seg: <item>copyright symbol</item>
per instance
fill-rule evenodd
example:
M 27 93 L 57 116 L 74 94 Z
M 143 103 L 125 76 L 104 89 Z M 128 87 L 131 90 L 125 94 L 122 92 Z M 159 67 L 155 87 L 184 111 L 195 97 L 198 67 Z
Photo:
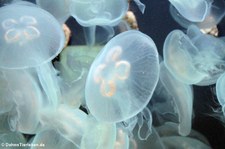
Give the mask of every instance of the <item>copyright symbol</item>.
M 4 143 L 1 143 L 1 146 L 4 147 Z

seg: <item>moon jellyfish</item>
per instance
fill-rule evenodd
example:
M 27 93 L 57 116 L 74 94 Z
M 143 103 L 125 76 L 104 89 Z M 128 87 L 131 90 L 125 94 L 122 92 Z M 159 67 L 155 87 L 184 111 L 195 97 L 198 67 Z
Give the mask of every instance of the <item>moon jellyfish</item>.
M 181 30 L 175 30 L 170 33 L 167 37 L 165 41 L 164 46 L 163 53 L 165 61 L 165 65 L 174 77 L 183 82 L 187 84 L 195 84 L 203 86 L 208 85 L 214 84 L 218 78 L 225 70 L 225 65 L 224 61 L 225 55 L 225 48 L 224 50 L 225 43 L 221 40 L 212 36 L 201 33 L 199 29 L 195 26 L 189 26 L 186 36 Z
M 76 146 L 71 142 L 63 137 L 60 133 L 53 129 L 48 129 L 50 130 L 44 130 L 40 132 L 37 133 L 34 138 L 32 142 L 30 143 L 34 144 L 38 144 L 38 146 L 32 146 L 31 149 L 40 149 L 40 145 L 43 145 L 43 148 L 50 149 L 76 149 Z
M 213 1 L 214 0 L 197 0 L 199 1 L 193 0 L 169 0 L 172 5 L 177 9 L 180 14 L 188 20 L 194 22 L 199 22 L 203 21 L 210 11 L 211 5 Z
M 49 62 L 60 52 L 64 44 L 64 35 L 62 31 L 60 26 L 55 18 L 47 12 L 37 7 L 19 4 L 15 4 L 8 5 L 0 8 L 0 13 L 0 59 L 0 67 L 13 69 L 18 68 L 25 68 L 38 66 L 44 63 Z
M 216 83 L 216 92 L 217 98 L 219 102 L 219 103 L 222 107 L 223 114 L 225 117 L 225 91 L 224 93 L 225 85 L 225 72 L 224 74 L 220 76 Z
M 186 28 L 191 25 L 194 24 L 200 28 L 202 29 L 209 28 L 210 28 L 217 25 L 223 18 L 225 14 L 225 4 L 224 0 L 214 0 L 210 9 L 210 10 L 207 15 L 203 21 L 199 21 L 195 22 L 189 20 L 182 16 L 173 5 L 170 5 L 170 13 L 174 20 L 183 27 Z
M 159 73 L 159 65 L 158 54 L 157 49 L 152 39 L 146 35 L 138 31 L 127 31 L 116 36 L 107 43 L 100 53 L 93 62 L 88 75 L 86 83 L 85 92 L 85 96 L 87 105 L 91 113 L 99 120 L 110 122 L 119 122 L 130 118 L 141 112 L 148 103 L 152 95 L 158 81 Z
M 70 14 L 69 9 L 70 1 L 72 0 L 50 0 L 52 1 L 46 0 L 36 0 L 37 5 L 51 13 L 61 24 L 65 23 L 65 21 L 69 18 Z
M 40 118 L 41 123 L 45 128 L 52 129 L 56 130 L 60 135 L 71 142 L 77 147 L 79 148 L 81 143 L 82 138 L 85 132 L 84 131 L 84 126 L 86 122 L 87 114 L 82 111 L 78 109 L 73 109 L 65 105 L 60 105 L 56 110 L 54 109 L 50 109 L 50 108 L 41 111 Z
M 172 98 L 174 101 L 176 105 L 177 110 L 179 117 L 179 125 L 178 130 L 180 135 L 185 136 L 186 136 L 190 133 L 191 129 L 192 121 L 193 100 L 193 92 L 191 86 L 185 84 L 177 80 L 172 76 L 165 66 L 163 62 L 161 62 L 160 67 L 160 79 L 162 82 L 162 83 L 168 92 L 169 93 L 170 93 L 173 98 Z
M 84 0 L 86 1 L 78 0 L 71 0 L 71 4 L 70 9 L 71 15 L 83 26 L 87 26 L 85 27 L 96 25 L 100 25 L 100 26 L 104 25 L 108 25 L 113 26 L 119 23 L 122 18 L 125 14 L 128 9 L 128 4 L 127 0 Z
M 39 112 L 40 110 L 43 106 L 43 100 L 41 91 L 37 83 L 35 82 L 37 82 L 31 74 L 26 71 L 17 70 L 17 71 L 13 70 L 4 71 L 4 73 L 6 77 L 10 92 L 8 92 L 8 100 L 12 100 L 14 103 L 14 107 L 9 113 L 9 125 L 11 130 L 13 131 L 17 131 L 28 134 L 32 134 L 36 133 L 37 130 L 39 125 Z
M 114 149 L 114 145 L 116 141 L 116 124 L 114 123 L 107 123 L 98 121 L 92 116 L 88 116 L 87 120 L 86 121 L 84 130 L 85 130 L 82 138 L 81 145 L 80 149 L 92 149 L 90 148 L 97 149 Z

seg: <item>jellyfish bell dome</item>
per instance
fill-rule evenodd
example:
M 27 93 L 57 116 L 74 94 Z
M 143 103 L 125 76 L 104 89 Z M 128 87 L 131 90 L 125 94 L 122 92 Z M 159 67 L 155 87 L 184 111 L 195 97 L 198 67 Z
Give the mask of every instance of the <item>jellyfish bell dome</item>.
M 14 3 L 0 8 L 0 68 L 11 69 L 16 69 L 34 67 L 38 66 L 42 64 L 50 61 L 59 54 L 63 47 L 65 38 L 61 27 L 56 19 L 50 14 L 44 10 L 40 8 L 29 5 L 18 4 Z
M 87 106 L 94 117 L 101 121 L 114 122 L 119 122 L 130 118 L 141 112 L 148 103 L 150 99 L 158 81 L 159 75 L 159 65 L 158 54 L 157 49 L 152 39 L 146 35 L 138 31 L 132 31 L 132 30 L 120 34 L 116 36 L 107 43 L 100 53 L 93 62 L 88 75 L 85 88 L 85 94 L 86 102 Z
M 70 12 L 71 14 L 78 22 L 80 24 L 83 26 L 87 27 L 95 25 L 101 25 L 99 26 L 107 25 L 114 26 L 118 24 L 127 11 L 128 9 L 128 4 L 127 0 L 71 0 Z

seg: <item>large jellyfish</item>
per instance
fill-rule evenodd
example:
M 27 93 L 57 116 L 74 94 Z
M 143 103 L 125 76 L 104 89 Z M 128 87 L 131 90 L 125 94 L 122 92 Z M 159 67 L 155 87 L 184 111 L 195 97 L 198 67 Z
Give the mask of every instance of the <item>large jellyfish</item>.
M 138 31 L 127 31 L 116 36 L 106 44 L 91 66 L 86 83 L 85 92 L 86 103 L 91 113 L 99 120 L 111 122 L 117 122 L 125 120 L 131 118 L 144 109 L 150 99 L 158 81 L 159 73 L 159 64 L 157 48 L 151 38 L 144 34 Z
M 192 21 L 193 22 L 199 22 L 203 21 L 208 14 L 210 10 L 213 0 L 180 0 L 169 0 L 172 5 L 177 9 L 180 14 L 188 20 Z
M 57 74 L 52 65 L 50 61 L 59 54 L 63 47 L 65 38 L 62 30 L 60 25 L 56 19 L 50 14 L 42 9 L 28 3 L 16 3 L 2 7 L 1 6 L 0 13 L 0 20 L 1 24 L 0 31 L 0 68 L 7 69 L 20 69 L 31 68 L 31 67 L 35 69 L 35 73 L 38 77 L 40 83 L 44 94 L 51 105 L 53 105 L 55 108 L 59 99 L 59 87 L 57 83 L 56 74 Z
M 128 9 L 128 1 L 126 0 L 84 0 L 86 1 L 78 0 L 71 0 L 70 12 L 72 16 L 76 19 L 79 24 L 85 27 L 84 31 L 87 42 L 89 45 L 93 45 L 95 42 L 96 26 L 114 26 L 118 24 L 125 15 Z
M 195 84 L 203 86 L 208 85 L 214 84 L 218 78 L 225 70 L 225 64 L 224 60 L 225 56 L 225 43 L 221 40 L 212 36 L 201 33 L 199 29 L 195 26 L 189 26 L 186 36 L 181 30 L 175 30 L 170 33 L 165 40 L 163 52 L 164 56 L 165 64 L 169 71 L 179 80 L 187 84 Z

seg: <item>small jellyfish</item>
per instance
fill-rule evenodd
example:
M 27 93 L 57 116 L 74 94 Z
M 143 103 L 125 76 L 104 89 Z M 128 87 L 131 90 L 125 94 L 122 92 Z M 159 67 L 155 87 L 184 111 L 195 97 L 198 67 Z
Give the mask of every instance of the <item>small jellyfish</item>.
M 210 11 L 209 11 L 207 15 L 204 19 L 203 21 L 194 21 L 194 22 L 187 19 L 180 14 L 176 8 L 172 5 L 170 5 L 170 13 L 174 20 L 183 27 L 186 28 L 191 25 L 194 24 L 200 28 L 202 29 L 211 28 L 217 25 L 223 18 L 225 14 L 225 4 L 224 0 L 214 0 L 211 5 Z
M 188 20 L 194 22 L 199 22 L 203 21 L 210 11 L 211 5 L 213 1 L 214 0 L 197 0 L 199 1 L 193 0 L 169 0 L 172 5 L 177 9 L 180 14 Z
M 70 9 L 71 14 L 78 22 L 80 24 L 83 26 L 89 27 L 90 26 L 101 25 L 99 26 L 105 25 L 116 26 L 114 25 L 118 24 L 127 11 L 128 9 L 128 4 L 127 0 L 80 0 L 71 0 L 71 4 Z
M 15 3 L 1 7 L 0 12 L 0 67 L 2 68 L 11 69 L 26 68 L 38 66 L 44 63 L 49 62 L 55 57 L 57 56 L 62 49 L 64 45 L 64 35 L 61 27 L 58 22 L 54 17 L 44 10 L 33 5 L 29 5 L 25 4 Z
M 18 70 L 6 70 L 8 71 L 4 71 L 7 81 L 10 92 L 7 92 L 7 94 L 8 100 L 12 100 L 14 104 L 13 103 L 14 107 L 9 113 L 8 119 L 10 128 L 13 131 L 17 131 L 28 134 L 35 134 L 39 127 L 39 112 L 43 106 L 43 104 L 42 106 L 44 100 L 41 91 L 40 87 L 38 85 L 37 81 L 28 71 Z
M 111 122 L 119 122 L 130 118 L 134 116 L 138 113 L 142 111 L 149 101 L 152 95 L 158 81 L 159 73 L 159 64 L 157 48 L 151 38 L 144 34 L 138 31 L 127 31 L 116 36 L 108 42 L 100 53 L 93 62 L 88 75 L 86 83 L 85 91 L 85 95 L 86 103 L 91 113 L 99 120 Z
M 225 55 L 225 50 L 224 48 L 225 44 L 222 40 L 209 35 L 206 35 L 200 32 L 200 30 L 195 26 L 189 26 L 186 36 L 181 30 L 175 30 L 170 33 L 165 40 L 163 53 L 165 62 L 165 65 L 175 78 L 187 84 L 195 84 L 203 86 L 208 85 L 214 84 L 218 78 L 225 70 L 225 65 L 224 61 Z

